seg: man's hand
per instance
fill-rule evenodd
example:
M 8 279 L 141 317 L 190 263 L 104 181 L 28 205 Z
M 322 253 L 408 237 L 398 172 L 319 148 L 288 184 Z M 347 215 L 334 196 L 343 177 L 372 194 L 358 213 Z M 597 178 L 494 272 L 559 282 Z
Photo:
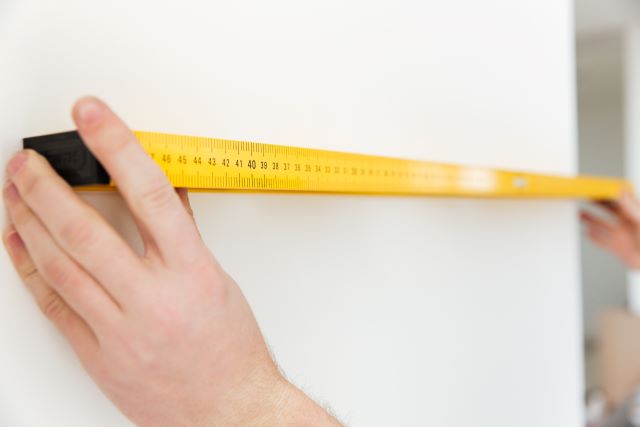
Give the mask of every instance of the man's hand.
M 587 212 L 582 212 L 581 217 L 587 228 L 587 234 L 594 243 L 617 256 L 627 267 L 634 269 L 640 269 L 640 201 L 629 193 L 625 192 L 618 202 L 611 203 L 607 202 L 600 203 L 614 218 L 609 221 L 599 218 Z
M 12 223 L 5 234 L 4 240 L 16 268 L 43 312 L 69 341 L 88 373 L 125 415 L 140 426 L 287 425 L 337 425 L 335 421 L 281 376 L 271 358 L 255 319 L 240 289 L 218 264 L 201 239 L 190 212 L 186 191 L 175 192 L 164 174 L 143 150 L 130 130 L 105 104 L 94 98 L 85 98 L 77 102 L 73 110 L 73 118 L 86 145 L 107 169 L 135 218 L 145 245 L 145 255 L 137 255 L 93 208 L 83 202 L 53 170 L 44 158 L 30 150 L 18 152 L 8 164 L 4 200 Z

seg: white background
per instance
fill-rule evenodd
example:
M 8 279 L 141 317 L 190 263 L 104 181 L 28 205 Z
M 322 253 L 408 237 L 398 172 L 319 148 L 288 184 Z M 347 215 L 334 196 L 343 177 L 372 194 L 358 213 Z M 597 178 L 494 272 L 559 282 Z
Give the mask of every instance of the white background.
M 147 1 L 1 0 L 0 7 L 0 160 L 3 164 L 20 145 L 21 137 L 71 129 L 69 110 L 74 99 L 87 93 L 103 96 L 135 129 L 244 139 L 283 144 L 564 173 L 575 171 L 572 13 L 569 0 L 456 2 L 395 0 Z M 197 217 L 209 246 L 245 291 L 280 365 L 294 382 L 335 411 L 347 424 L 360 426 L 415 425 L 466 426 L 580 426 L 581 372 L 577 222 L 572 202 L 522 201 L 468 201 L 445 199 L 213 194 L 192 196 Z M 82 372 L 63 340 L 39 314 L 2 253 L 0 267 L 0 426 L 110 426 L 127 425 Z M 132 226 L 115 195 L 94 195 L 90 198 L 129 236 Z

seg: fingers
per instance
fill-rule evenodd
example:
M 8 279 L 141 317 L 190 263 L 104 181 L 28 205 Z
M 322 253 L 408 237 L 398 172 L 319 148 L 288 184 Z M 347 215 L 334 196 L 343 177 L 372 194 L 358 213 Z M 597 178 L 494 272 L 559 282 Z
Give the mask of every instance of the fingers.
M 619 210 L 621 215 L 631 222 L 636 226 L 640 226 L 640 203 L 637 198 L 628 192 L 624 192 L 618 202 Z
M 21 198 L 51 234 L 58 245 L 96 279 L 116 301 L 122 302 L 133 290 L 129 285 L 132 277 L 122 275 L 121 271 L 136 271 L 141 268 L 142 264 L 139 258 L 130 247 L 103 218 L 98 212 L 80 199 L 63 179 L 59 177 L 44 158 L 31 150 L 25 150 L 18 153 L 8 164 L 7 171 L 9 178 L 15 185 Z M 105 263 L 105 256 L 109 257 Z
M 631 193 L 624 191 L 617 201 L 602 201 L 596 202 L 596 205 L 604 209 L 613 215 L 624 225 L 634 227 L 640 226 L 640 203 Z
M 587 228 L 586 232 L 592 242 L 603 249 L 614 254 L 629 266 L 635 265 L 636 251 L 629 238 L 631 232 L 627 223 L 625 222 L 614 224 L 609 223 L 587 212 L 582 212 L 581 217 Z
M 597 227 L 592 227 L 587 229 L 587 234 L 592 241 L 596 244 L 606 249 L 613 249 L 613 242 L 611 238 L 611 233 L 607 230 Z
M 174 259 L 178 261 L 191 258 L 195 251 L 199 249 L 194 225 L 164 173 L 147 154 L 129 129 L 106 105 L 96 98 L 85 98 L 78 101 L 73 110 L 73 116 L 82 137 L 88 147 L 104 166 L 119 189 L 134 215 L 158 249 L 165 261 Z
M 193 220 L 195 225 L 195 218 L 193 214 L 193 210 L 191 207 L 191 201 L 189 201 L 189 190 L 186 188 L 176 188 L 176 192 L 182 203 L 182 205 L 189 215 Z
M 618 203 L 614 201 L 598 201 L 594 203 L 595 205 L 600 207 L 612 214 L 617 215 L 621 214 L 620 213 L 620 208 Z
M 588 212 L 584 211 L 580 213 L 581 220 L 591 229 L 595 228 L 599 229 L 603 231 L 612 232 L 614 228 L 614 225 L 609 223 L 606 221 Z
M 144 225 L 138 219 L 138 218 L 133 217 L 145 247 L 145 253 L 147 258 L 153 258 L 154 255 L 157 255 L 158 249 L 154 243 L 153 239 L 148 231 Z M 188 214 L 191 216 L 193 221 L 193 212 L 190 205 L 186 188 L 176 188 L 175 190 L 180 200 Z
M 624 245 L 616 231 L 596 225 L 590 225 L 587 229 L 587 235 L 592 242 L 601 248 L 614 254 L 624 260 L 628 254 L 625 251 Z
M 37 269 L 24 243 L 14 227 L 10 227 L 3 236 L 3 241 L 15 268 L 28 289 L 33 296 L 43 314 L 54 323 L 54 324 L 69 341 L 80 357 L 89 357 L 99 349 L 99 345 L 95 336 L 84 320 L 77 315 L 66 303 L 47 283 Z
M 190 202 L 188 194 L 188 189 L 186 188 L 176 188 L 175 190 L 183 206 L 189 215 L 192 217 L 194 216 L 192 208 L 190 204 Z
M 99 336 L 101 325 L 111 325 L 121 312 L 116 304 L 100 285 L 61 250 L 47 230 L 20 196 L 14 184 L 10 183 L 4 188 L 4 200 L 10 217 L 30 257 L 29 264 L 20 267 L 25 280 L 42 280 L 31 277 L 37 269 L 37 274 L 49 284 L 53 291 L 63 299 L 65 304 L 52 297 L 51 306 L 44 311 L 53 311 L 52 315 L 63 317 L 68 316 L 68 308 L 72 309 L 86 321 Z M 60 309 L 61 315 L 54 312 Z M 50 303 L 45 301 L 45 307 Z
M 615 242 L 613 238 L 616 230 L 615 226 L 598 217 L 587 212 L 581 212 L 580 217 L 587 227 L 587 234 L 592 241 L 598 245 L 606 249 L 613 250 Z
M 201 239 L 201 234 L 195 222 L 194 212 L 191 207 L 187 188 L 176 188 L 176 192 L 178 195 L 186 211 L 190 216 L 193 222 L 195 228 Z

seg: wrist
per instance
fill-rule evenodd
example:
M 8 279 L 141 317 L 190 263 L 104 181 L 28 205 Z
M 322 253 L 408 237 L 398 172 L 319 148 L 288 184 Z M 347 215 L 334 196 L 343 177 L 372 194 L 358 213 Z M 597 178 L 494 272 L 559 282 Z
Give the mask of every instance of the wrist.
M 277 395 L 276 403 L 271 412 L 272 418 L 263 426 L 270 426 L 274 425 L 283 426 L 341 426 L 341 424 L 323 408 L 310 398 L 306 394 L 289 382 L 282 378 Z
M 279 372 L 276 371 L 266 378 L 255 381 L 250 387 L 251 391 L 242 395 L 240 403 L 230 416 L 224 419 L 223 425 L 250 425 L 255 427 L 278 426 L 342 426 L 334 418 L 299 389 L 285 379 Z

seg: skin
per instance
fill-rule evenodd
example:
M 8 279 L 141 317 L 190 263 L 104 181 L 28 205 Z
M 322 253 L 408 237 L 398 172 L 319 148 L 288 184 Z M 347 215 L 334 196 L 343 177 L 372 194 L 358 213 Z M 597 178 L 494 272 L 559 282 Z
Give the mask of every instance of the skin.
M 608 219 L 596 216 L 588 212 L 581 212 L 581 218 L 586 227 L 587 236 L 598 246 L 612 253 L 624 263 L 629 269 L 640 269 L 640 201 L 630 193 L 624 192 L 618 201 L 613 203 L 605 202 L 598 204 L 610 214 Z
M 193 218 L 185 190 L 174 190 L 161 170 L 145 153 L 127 126 L 99 99 L 87 97 L 75 103 L 72 114 L 83 140 L 109 172 L 136 221 L 145 245 L 144 255 L 135 253 L 97 211 L 81 200 L 53 170 L 42 156 L 31 150 L 20 151 L 9 162 L 3 196 L 11 223 L 4 234 L 4 242 L 17 271 L 45 316 L 51 320 L 72 346 L 84 368 L 110 400 L 133 422 L 141 426 L 225 426 L 230 425 L 335 426 L 340 424 L 300 391 L 283 378 L 273 361 L 252 312 L 239 287 L 221 267 L 202 241 Z

